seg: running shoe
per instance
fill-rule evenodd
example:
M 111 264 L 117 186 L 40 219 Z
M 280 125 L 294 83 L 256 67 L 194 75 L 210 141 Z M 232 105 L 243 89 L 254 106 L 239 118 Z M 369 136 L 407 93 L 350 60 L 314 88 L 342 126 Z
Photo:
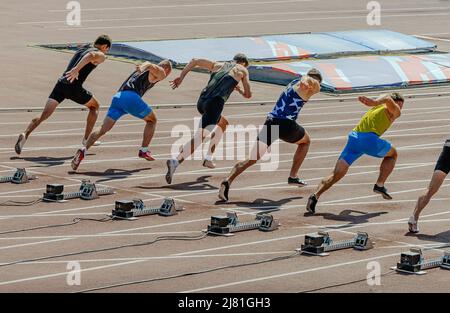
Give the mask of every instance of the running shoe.
M 384 187 L 385 186 L 381 187 L 376 184 L 375 184 L 373 188 L 373 191 L 376 193 L 381 194 L 383 198 L 387 200 L 391 200 L 393 199 L 392 196 L 389 195 L 386 188 Z
M 75 155 L 73 159 L 72 160 L 71 165 L 73 170 L 76 171 L 80 164 L 83 159 L 84 159 L 85 155 L 85 149 L 78 149 L 78 150 Z
M 178 164 L 177 160 L 173 159 L 169 159 L 171 160 L 167 160 L 166 165 L 167 163 L 167 172 L 165 177 L 168 184 L 171 184 L 172 182 L 172 178 L 178 165 Z
M 419 233 L 418 223 L 415 219 L 414 216 L 411 216 L 408 222 L 409 232 L 414 233 Z
M 307 203 L 307 207 L 306 208 L 309 213 L 314 214 L 315 212 L 315 208 L 318 201 L 318 200 L 315 194 L 314 194 L 310 196 Z
M 228 181 L 223 181 L 221 184 L 219 192 L 219 198 L 224 201 L 228 201 L 229 197 L 229 192 L 230 186 Z
M 295 178 L 289 177 L 288 180 L 288 184 L 291 185 L 296 185 L 301 187 L 309 185 L 307 183 L 307 182 L 297 177 Z
M 155 159 L 151 154 L 151 152 L 149 151 L 145 151 L 145 152 L 141 150 L 139 150 L 139 155 L 138 153 L 139 158 L 142 158 L 147 160 L 148 161 L 154 161 Z
M 95 141 L 93 145 L 94 146 L 99 146 L 103 143 L 100 141 Z M 87 143 L 87 139 L 83 139 L 82 141 L 82 145 L 85 146 L 86 146 Z
M 203 166 L 211 169 L 213 169 L 217 166 L 210 160 L 206 160 L 206 158 L 203 162 Z
M 24 133 L 23 133 L 21 134 L 20 134 L 17 141 L 15 145 L 15 152 L 19 155 L 21 154 L 23 147 L 26 141 L 26 137 Z

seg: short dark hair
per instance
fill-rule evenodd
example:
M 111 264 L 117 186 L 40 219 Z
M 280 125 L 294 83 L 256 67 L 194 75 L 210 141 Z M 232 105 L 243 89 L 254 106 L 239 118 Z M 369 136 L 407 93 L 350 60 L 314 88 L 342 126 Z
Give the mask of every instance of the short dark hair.
M 307 73 L 307 75 L 316 80 L 320 83 L 322 82 L 322 76 L 320 72 L 320 71 L 315 68 L 310 69 Z
M 235 55 L 233 59 L 237 63 L 244 63 L 246 67 L 247 65 L 248 67 L 249 63 L 248 59 L 246 55 L 242 53 L 239 53 Z
M 112 42 L 109 36 L 107 35 L 101 35 L 95 40 L 94 45 L 104 45 L 106 44 L 110 49 Z
M 396 101 L 404 102 L 404 97 L 400 94 L 402 93 L 396 92 L 394 92 L 390 94 L 390 98 L 391 97 L 393 101 L 398 102 Z

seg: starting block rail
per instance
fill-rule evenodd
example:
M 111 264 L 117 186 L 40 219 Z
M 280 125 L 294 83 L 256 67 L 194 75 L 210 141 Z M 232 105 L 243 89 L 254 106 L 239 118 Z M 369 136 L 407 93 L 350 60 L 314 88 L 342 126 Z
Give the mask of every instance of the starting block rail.
M 95 184 L 90 182 L 89 180 L 83 180 L 78 191 L 72 192 L 64 192 L 64 185 L 60 184 L 48 184 L 46 187 L 46 191 L 43 196 L 43 201 L 48 202 L 63 202 L 68 200 L 73 199 L 79 198 L 85 200 L 91 200 L 99 198 L 99 196 L 110 195 L 115 193 L 114 189 L 106 187 L 97 188 Z
M 37 176 L 33 175 L 28 175 L 26 172 L 25 168 L 17 168 L 15 173 L 11 176 L 4 176 L 0 177 L 0 183 L 6 183 L 10 182 L 16 184 L 20 184 L 27 183 L 31 180 L 33 180 L 37 179 Z
M 272 215 L 265 214 L 263 213 L 257 214 L 255 220 L 250 222 L 240 222 L 237 216 L 236 212 L 227 212 L 227 216 L 211 216 L 211 223 L 205 231 L 209 234 L 213 235 L 228 236 L 232 236 L 236 232 L 252 230 L 269 231 L 277 230 L 280 224 L 278 220 L 274 219 Z
M 327 232 L 320 232 L 310 235 L 305 235 L 305 243 L 301 245 L 301 248 L 295 250 L 303 253 L 313 255 L 322 256 L 326 256 L 330 254 L 326 252 L 352 248 L 358 250 L 367 250 L 373 248 L 373 243 L 369 239 L 369 234 L 362 232 L 358 232 L 356 236 L 352 239 L 333 242 L 330 236 Z
M 400 257 L 400 262 L 398 262 L 396 267 L 392 267 L 390 268 L 398 272 L 410 274 L 422 275 L 427 273 L 426 270 L 427 270 L 439 267 L 450 271 L 450 252 L 446 252 L 443 256 L 436 258 L 425 260 L 421 249 L 416 248 L 412 248 L 410 251 L 402 253 Z
M 114 219 L 135 220 L 141 216 L 153 215 L 168 216 L 172 216 L 178 214 L 179 211 L 183 211 L 183 208 L 176 208 L 174 199 L 170 198 L 165 198 L 160 207 L 154 208 L 146 207 L 144 203 L 141 199 L 128 200 L 124 200 L 116 201 L 115 208 L 109 216 Z

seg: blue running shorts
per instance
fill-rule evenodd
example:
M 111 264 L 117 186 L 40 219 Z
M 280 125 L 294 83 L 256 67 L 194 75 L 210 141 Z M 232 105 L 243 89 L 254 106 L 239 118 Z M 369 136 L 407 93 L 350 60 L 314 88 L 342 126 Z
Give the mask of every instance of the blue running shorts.
M 375 157 L 380 158 L 384 158 L 391 148 L 391 144 L 389 141 L 382 139 L 376 134 L 371 132 L 369 133 L 365 133 L 353 131 L 349 133 L 347 143 L 344 149 L 339 158 L 344 160 L 349 166 L 360 157 L 364 154 Z
M 128 114 L 138 118 L 143 119 L 151 113 L 152 111 L 151 107 L 145 103 L 142 99 L 136 92 L 132 91 L 122 91 L 115 94 L 112 100 L 112 103 L 108 111 L 107 116 L 115 121 L 121 118 L 123 115 Z

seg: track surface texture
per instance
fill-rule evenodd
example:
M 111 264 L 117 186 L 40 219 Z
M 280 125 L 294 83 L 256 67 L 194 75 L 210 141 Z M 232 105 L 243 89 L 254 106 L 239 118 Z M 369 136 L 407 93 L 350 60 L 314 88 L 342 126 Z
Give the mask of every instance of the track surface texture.
M 68 101 L 60 105 L 60 109 L 31 135 L 22 154 L 16 157 L 13 148 L 17 136 L 38 112 L 0 111 L 0 175 L 8 175 L 17 167 L 25 167 L 40 178 L 25 185 L 1 184 L 0 201 L 12 200 L 23 201 L 40 198 L 46 183 L 63 183 L 68 191 L 76 189 L 82 179 L 88 179 L 100 185 L 116 188 L 117 194 L 92 201 L 74 200 L 63 204 L 41 203 L 26 207 L 3 206 L 0 212 L 0 232 L 70 222 L 77 217 L 101 219 L 112 210 L 115 200 L 141 198 L 150 206 L 158 206 L 165 197 L 171 197 L 186 210 L 173 217 L 148 216 L 135 221 L 81 222 L 75 225 L 0 235 L 0 292 L 74 292 L 105 286 L 205 270 L 223 266 L 254 262 L 293 254 L 302 242 L 305 234 L 327 229 L 335 240 L 352 238 L 358 230 L 368 232 L 377 245 L 370 251 L 341 250 L 323 258 L 299 256 L 267 263 L 224 269 L 192 276 L 117 287 L 101 290 L 108 292 L 299 292 L 360 279 L 364 281 L 343 286 L 324 289 L 320 292 L 416 292 L 448 290 L 450 273 L 436 268 L 423 276 L 390 275 L 382 277 L 380 286 L 369 286 L 365 280 L 368 261 L 379 261 L 383 273 L 396 264 L 401 253 L 412 246 L 433 247 L 450 242 L 450 183 L 446 182 L 423 213 L 420 235 L 408 235 L 406 221 L 411 214 L 418 196 L 427 185 L 443 143 L 450 132 L 450 88 L 406 89 L 405 94 L 422 95 L 407 99 L 401 117 L 385 135 L 399 151 L 397 166 L 386 184 L 395 199 L 388 202 L 371 191 L 377 177 L 380 160 L 364 156 L 352 166 L 347 176 L 322 197 L 315 216 L 304 216 L 306 201 L 321 179 L 331 171 L 346 141 L 346 136 L 366 110 L 353 96 L 334 97 L 322 94 L 305 106 L 298 120 L 313 138 L 310 150 L 299 175 L 310 183 L 304 188 L 288 186 L 287 179 L 295 147 L 285 143 L 279 143 L 279 168 L 273 172 L 262 171 L 258 164 L 239 177 L 232 186 L 229 204 L 217 203 L 218 186 L 237 160 L 216 160 L 217 168 L 212 170 L 202 167 L 200 160 L 187 161 L 178 169 L 170 186 L 165 184 L 166 159 L 170 158 L 172 145 L 181 138 L 171 132 L 177 128 L 194 129 L 193 118 L 199 116 L 194 106 L 157 108 L 158 123 L 156 134 L 150 148 L 157 160 L 149 163 L 137 157 L 144 125 L 141 121 L 128 117 L 122 119 L 111 132 L 104 137 L 102 147 L 93 147 L 76 173 L 71 172 L 70 159 L 80 145 L 87 111 L 62 109 L 77 105 Z M 114 41 L 186 38 L 366 29 L 366 2 L 358 0 L 308 1 L 271 1 L 257 0 L 235 1 L 128 1 L 126 6 L 118 0 L 82 1 L 82 26 L 70 27 L 65 25 L 65 2 L 44 0 L 25 5 L 12 1 L 1 3 L 0 80 L 1 108 L 42 108 L 57 78 L 65 68 L 71 55 L 32 47 L 28 45 L 47 43 L 90 42 L 99 34 L 108 33 Z M 450 51 L 450 1 L 399 0 L 382 2 L 382 25 L 376 27 L 433 38 L 441 51 Z M 282 224 L 279 230 L 267 233 L 256 231 L 243 232 L 231 237 L 208 237 L 195 241 L 163 241 L 148 245 L 13 264 L 7 263 L 80 251 L 147 242 L 163 235 L 200 236 L 212 216 L 235 210 L 243 221 L 253 220 L 255 213 L 269 209 L 280 209 L 273 214 Z M 247 104 L 226 106 L 224 113 L 232 124 L 260 126 L 283 87 L 252 82 L 253 99 L 268 105 Z M 98 123 L 103 119 L 111 97 L 134 67 L 129 63 L 107 60 L 86 80 L 85 87 L 95 94 L 102 106 Z M 167 81 L 159 84 L 144 97 L 149 104 L 195 103 L 208 77 L 200 73 L 190 73 L 181 88 L 172 92 Z M 69 261 L 78 261 L 81 265 L 81 285 L 69 286 L 67 282 Z M 430 249 L 425 252 L 426 257 L 440 256 L 443 250 Z M 234 94 L 229 101 L 244 101 Z M 175 69 L 170 80 L 180 73 Z M 227 151 L 233 151 L 234 146 L 226 146 Z

